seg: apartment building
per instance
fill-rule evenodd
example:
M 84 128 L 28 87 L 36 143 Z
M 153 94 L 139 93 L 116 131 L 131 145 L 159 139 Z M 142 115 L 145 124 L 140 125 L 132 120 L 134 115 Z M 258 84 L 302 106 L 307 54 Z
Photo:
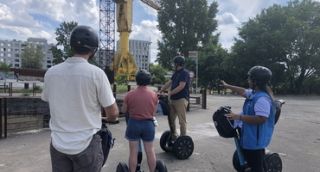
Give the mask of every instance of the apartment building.
M 151 43 L 150 41 L 138 40 L 129 40 L 129 49 L 130 53 L 134 56 L 134 59 L 136 63 L 138 69 L 144 69 L 148 71 L 149 71 L 149 67 L 151 55 L 150 48 Z M 117 43 L 117 47 L 119 48 L 119 40 Z
M 42 69 L 46 69 L 52 66 L 53 64 L 53 57 L 52 53 L 50 49 L 53 45 L 54 44 L 48 44 L 46 39 L 40 38 L 28 38 L 27 41 L 21 41 L 13 39 L 14 40 L 0 40 L 0 62 L 3 62 L 15 68 L 20 68 L 21 66 L 21 55 L 27 45 L 35 47 L 39 45 L 41 46 L 42 52 L 44 56 L 42 60 Z

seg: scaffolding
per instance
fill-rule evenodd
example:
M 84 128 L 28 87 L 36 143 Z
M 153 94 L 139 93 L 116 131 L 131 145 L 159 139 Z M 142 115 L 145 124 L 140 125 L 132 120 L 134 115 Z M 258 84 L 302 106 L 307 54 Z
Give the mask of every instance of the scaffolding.
M 100 41 L 98 61 L 98 65 L 101 69 L 106 70 L 107 67 L 111 68 L 112 66 L 112 62 L 115 52 L 115 19 L 116 13 L 115 4 L 113 0 L 100 0 L 99 9 L 99 41 Z

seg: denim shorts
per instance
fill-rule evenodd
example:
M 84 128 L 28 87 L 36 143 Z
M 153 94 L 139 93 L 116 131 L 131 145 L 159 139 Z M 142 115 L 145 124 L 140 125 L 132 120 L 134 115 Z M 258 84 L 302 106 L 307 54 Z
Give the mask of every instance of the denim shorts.
M 152 120 L 138 120 L 130 118 L 129 118 L 127 127 L 126 132 L 126 136 L 127 140 L 132 141 L 136 141 L 140 140 L 140 139 L 144 141 L 149 142 L 153 141 L 155 136 L 155 128 L 154 124 Z

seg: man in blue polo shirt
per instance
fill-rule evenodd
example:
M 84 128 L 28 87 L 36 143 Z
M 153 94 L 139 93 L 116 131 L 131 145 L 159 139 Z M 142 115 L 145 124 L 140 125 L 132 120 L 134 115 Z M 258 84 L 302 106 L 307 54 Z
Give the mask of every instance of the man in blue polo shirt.
M 173 61 L 174 61 L 175 71 L 170 80 L 161 88 L 160 93 L 164 91 L 170 87 L 169 95 L 170 99 L 169 103 L 170 107 L 170 109 L 169 124 L 172 135 L 172 139 L 176 139 L 178 135 L 176 130 L 175 121 L 176 117 L 178 116 L 180 127 L 180 135 L 186 135 L 186 109 L 188 104 L 189 92 L 189 80 L 190 82 L 189 72 L 184 68 L 185 60 L 183 56 L 176 56 Z

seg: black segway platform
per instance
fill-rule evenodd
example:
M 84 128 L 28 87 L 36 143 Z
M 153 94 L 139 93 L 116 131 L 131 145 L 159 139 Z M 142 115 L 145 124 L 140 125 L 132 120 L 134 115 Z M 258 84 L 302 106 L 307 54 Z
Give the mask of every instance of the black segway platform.
M 266 152 L 263 163 L 264 171 L 267 172 L 281 172 L 282 170 L 282 161 L 278 153 L 274 153 L 268 152 L 267 154 Z M 240 165 L 239 156 L 237 155 L 237 151 L 235 151 L 233 155 L 233 161 L 232 159 L 234 169 L 239 172 L 251 172 L 250 168 L 248 168 L 246 164 L 242 165 L 242 166 Z
M 165 131 L 162 135 L 160 139 L 160 147 L 166 152 L 171 152 L 179 159 L 183 160 L 188 158 L 192 155 L 194 148 L 194 144 L 192 138 L 189 136 L 179 136 L 173 143 L 171 140 L 171 132 L 169 131 Z
M 159 160 L 157 160 L 156 163 L 156 172 L 167 172 L 167 168 L 163 161 Z M 126 163 L 122 162 L 120 162 L 117 167 L 116 172 L 129 172 L 129 168 Z M 136 172 L 144 172 L 140 170 L 138 171 Z

